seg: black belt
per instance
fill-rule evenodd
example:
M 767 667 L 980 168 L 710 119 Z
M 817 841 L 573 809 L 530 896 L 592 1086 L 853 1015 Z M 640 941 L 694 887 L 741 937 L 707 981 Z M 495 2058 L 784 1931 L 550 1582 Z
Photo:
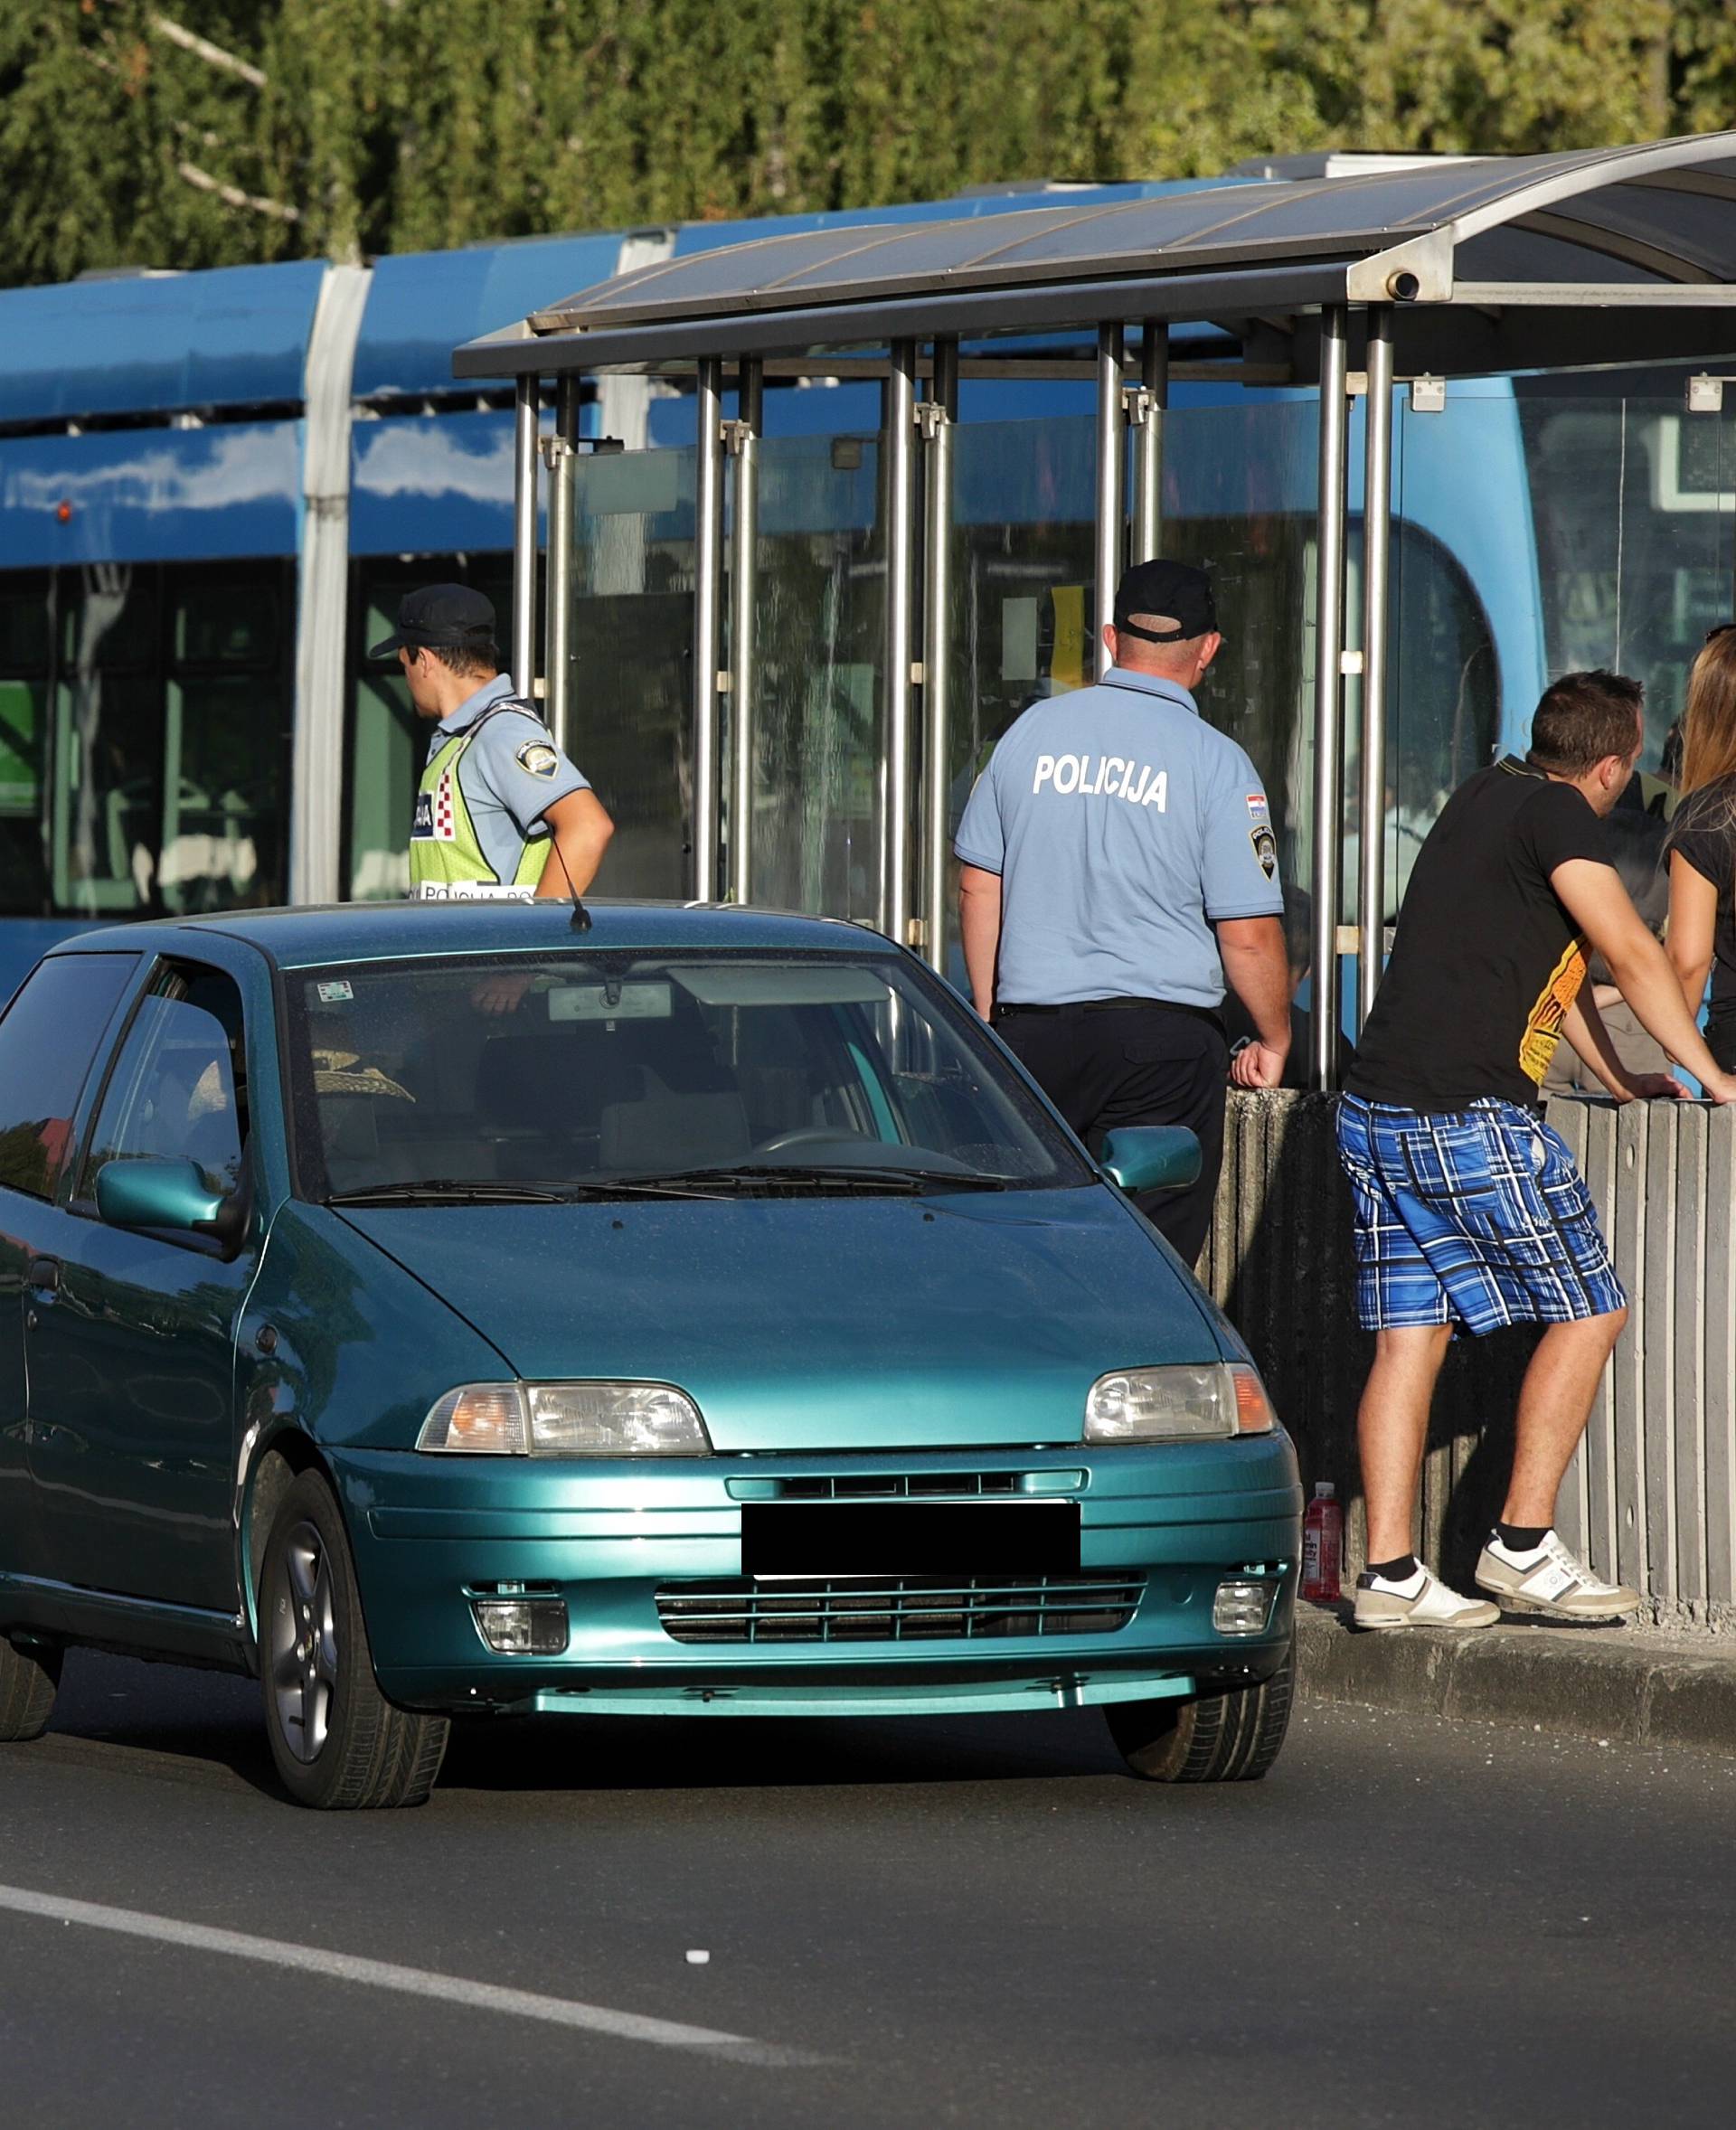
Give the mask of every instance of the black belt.
M 1057 1014 L 1131 1010 L 1156 1010 L 1185 1016 L 1203 1023 L 1222 1035 L 1225 1026 L 1219 1012 L 1179 1002 L 1144 997 L 1114 996 L 1064 1004 L 1039 1004 L 1011 1002 L 996 1004 L 992 1016 L 996 1023 L 1011 1013 Z

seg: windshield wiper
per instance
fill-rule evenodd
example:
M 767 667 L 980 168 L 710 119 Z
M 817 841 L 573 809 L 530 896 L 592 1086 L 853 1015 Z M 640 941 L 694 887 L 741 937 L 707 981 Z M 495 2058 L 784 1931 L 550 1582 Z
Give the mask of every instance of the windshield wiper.
M 648 1184 L 658 1181 L 672 1185 L 749 1186 L 783 1184 L 823 1190 L 853 1189 L 882 1194 L 917 1194 L 931 1189 L 1001 1190 L 1021 1187 L 1019 1179 L 970 1171 L 886 1164 L 769 1163 L 733 1164 L 675 1173 L 662 1178 L 642 1177 L 629 1180 Z
M 677 1198 L 716 1197 L 721 1193 L 704 1185 L 704 1179 L 646 1176 L 561 1182 L 533 1182 L 441 1179 L 382 1183 L 329 1193 L 325 1202 L 332 1206 L 374 1207 L 444 1204 L 558 1204 L 637 1196 Z
M 566 1194 L 560 1187 L 498 1181 L 440 1179 L 427 1179 L 403 1183 L 385 1183 L 328 1193 L 325 1203 L 335 1206 L 354 1206 L 440 1203 L 559 1203 Z

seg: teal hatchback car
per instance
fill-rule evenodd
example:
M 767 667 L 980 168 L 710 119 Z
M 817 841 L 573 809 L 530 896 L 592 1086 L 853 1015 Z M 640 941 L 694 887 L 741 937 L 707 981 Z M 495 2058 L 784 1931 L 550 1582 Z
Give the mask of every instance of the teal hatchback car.
M 0 1738 L 28 1739 L 48 1723 L 64 1649 L 82 1644 L 257 1674 L 275 1765 L 294 1798 L 324 1808 L 416 1804 L 436 1781 L 451 1720 L 535 1713 L 867 1716 L 1099 1707 L 1133 1769 L 1163 1781 L 1250 1779 L 1275 1760 L 1288 1716 L 1300 1508 L 1296 1459 L 1238 1336 L 1119 1190 L 1187 1180 L 1198 1151 L 1182 1132 L 1117 1133 L 1093 1160 L 958 998 L 906 953 L 858 927 L 726 909 L 599 904 L 589 930 L 563 906 L 490 903 L 254 913 L 87 933 L 38 964 L 0 1023 Z

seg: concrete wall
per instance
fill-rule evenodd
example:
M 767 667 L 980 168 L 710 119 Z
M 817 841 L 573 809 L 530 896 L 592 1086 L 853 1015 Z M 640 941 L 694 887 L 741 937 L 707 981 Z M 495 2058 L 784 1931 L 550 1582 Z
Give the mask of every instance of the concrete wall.
M 1559 1528 L 1600 1572 L 1642 1588 L 1656 1618 L 1736 1629 L 1736 1112 L 1665 1103 L 1614 1107 L 1559 1099 L 1548 1112 L 1586 1171 L 1634 1308 L 1560 1502 Z M 1350 1572 L 1365 1558 L 1354 1420 L 1373 1343 L 1355 1327 L 1349 1198 L 1335 1153 L 1332 1097 L 1231 1092 L 1223 1177 L 1200 1277 L 1248 1339 L 1299 1450 L 1305 1483 L 1333 1479 L 1345 1505 Z M 1421 1544 L 1449 1581 L 1468 1588 L 1475 1558 L 1505 1488 L 1516 1391 L 1536 1335 L 1524 1329 L 1453 1341 L 1434 1409 L 1422 1484 Z

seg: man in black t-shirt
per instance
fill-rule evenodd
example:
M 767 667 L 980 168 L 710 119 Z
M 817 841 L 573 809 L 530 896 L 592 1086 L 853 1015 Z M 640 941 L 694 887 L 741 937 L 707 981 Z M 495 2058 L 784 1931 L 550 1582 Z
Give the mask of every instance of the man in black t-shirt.
M 1505 1606 L 1580 1620 L 1615 1618 L 1637 1608 L 1637 1592 L 1603 1582 L 1567 1550 L 1552 1528 L 1557 1494 L 1627 1310 L 1588 1192 L 1564 1142 L 1541 1120 L 1538 1088 L 1564 1032 L 1618 1100 L 1685 1094 L 1668 1074 L 1628 1074 L 1616 1058 L 1582 979 L 1594 948 L 1643 1027 L 1720 1102 L 1736 1100 L 1736 1081 L 1712 1063 L 1663 951 L 1636 910 L 1609 858 L 1602 825 L 1630 778 L 1644 738 L 1639 683 L 1603 672 L 1566 675 L 1545 693 L 1534 716 L 1531 753 L 1475 774 L 1450 799 L 1415 862 L 1390 960 L 1339 1108 L 1338 1145 L 1355 1203 L 1359 1318 L 1376 1336 L 1376 1355 L 1358 1414 L 1370 1558 L 1356 1591 L 1355 1619 L 1365 1627 L 1487 1626 Z M 1520 1392 L 1513 1474 L 1504 1510 L 1477 1562 L 1476 1581 L 1499 1603 L 1481 1603 L 1449 1591 L 1410 1549 L 1432 1390 L 1455 1326 L 1477 1334 L 1524 1320 L 1547 1325 Z

